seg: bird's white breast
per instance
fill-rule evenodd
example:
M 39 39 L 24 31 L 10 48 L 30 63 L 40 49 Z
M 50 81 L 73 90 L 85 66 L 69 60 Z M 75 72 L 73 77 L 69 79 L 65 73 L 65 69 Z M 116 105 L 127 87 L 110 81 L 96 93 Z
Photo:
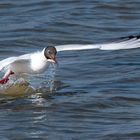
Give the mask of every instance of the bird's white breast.
M 35 53 L 37 54 L 32 54 L 31 57 L 31 66 L 32 70 L 36 73 L 39 73 L 45 71 L 48 66 L 49 66 L 50 62 L 48 62 L 46 58 L 41 54 L 43 53 Z

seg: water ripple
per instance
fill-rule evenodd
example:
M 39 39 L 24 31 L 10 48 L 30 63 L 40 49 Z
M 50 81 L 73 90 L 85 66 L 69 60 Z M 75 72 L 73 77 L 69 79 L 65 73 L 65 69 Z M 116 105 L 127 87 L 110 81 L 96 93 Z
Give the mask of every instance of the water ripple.
M 48 82 L 48 77 L 47 73 L 35 77 L 30 80 L 30 84 L 36 85 L 36 93 L 19 97 L 1 97 L 0 100 L 0 138 L 3 139 L 58 139 L 62 140 L 69 139 L 78 139 L 82 140 L 89 139 L 95 139 L 99 140 L 106 139 L 139 139 L 139 125 L 140 113 L 139 109 L 140 105 L 139 89 L 140 85 L 139 70 L 139 66 L 140 52 L 138 48 L 132 50 L 110 51 L 91 50 L 62 52 L 58 53 L 59 66 L 55 71 L 55 76 L 53 78 L 53 84 Z M 15 55 L 18 55 L 35 51 L 40 50 L 50 44 L 56 45 L 67 44 L 88 44 L 105 42 L 119 37 L 138 34 L 140 22 L 139 15 L 140 14 L 139 7 L 140 2 L 137 0 L 120 1 L 122 0 L 93 0 L 95 1 L 87 0 L 83 1 L 75 0 L 42 0 L 14 1 L 0 0 L 0 14 L 1 18 L 0 23 L 0 59 Z M 52 90 L 50 91 L 50 86 Z

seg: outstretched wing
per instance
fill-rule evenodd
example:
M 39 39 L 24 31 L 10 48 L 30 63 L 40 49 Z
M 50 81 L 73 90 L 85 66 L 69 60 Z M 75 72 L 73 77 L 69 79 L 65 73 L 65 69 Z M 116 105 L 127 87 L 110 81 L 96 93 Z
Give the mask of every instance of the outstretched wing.
M 126 49 L 139 48 L 140 46 L 140 36 L 130 36 L 126 37 L 123 37 L 116 40 L 108 43 L 94 44 L 86 44 L 88 45 L 84 44 L 86 45 L 78 44 L 62 45 L 56 46 L 56 48 L 58 52 L 61 51 L 76 50 L 80 50 L 93 49 L 108 50 L 115 50 Z
M 30 59 L 31 54 L 24 54 L 26 55 L 22 55 L 17 57 L 10 57 L 0 61 L 0 71 L 4 68 L 17 61 L 21 61 Z
M 0 61 L 0 71 L 5 67 L 9 65 L 11 63 L 12 63 L 17 60 L 17 57 L 11 57 Z

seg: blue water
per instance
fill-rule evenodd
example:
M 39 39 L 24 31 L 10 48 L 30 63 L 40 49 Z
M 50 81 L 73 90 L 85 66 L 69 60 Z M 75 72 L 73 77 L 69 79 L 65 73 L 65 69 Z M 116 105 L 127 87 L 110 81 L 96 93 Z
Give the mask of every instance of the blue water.
M 54 83 L 53 91 L 42 91 L 42 93 L 35 93 L 31 95 L 13 98 L 9 97 L 0 97 L 0 140 L 7 140 L 68 140 L 116 140 L 120 139 L 125 140 L 140 139 L 140 83 L 140 61 L 140 49 L 123 50 L 113 51 L 103 51 L 96 49 L 91 50 L 71 51 L 59 52 L 57 57 L 59 64 L 55 72 L 55 76 L 53 77 Z M 119 0 L 63 0 L 30 0 L 26 1 L 12 0 L 0 0 L 0 60 L 8 57 L 41 50 L 49 44 L 55 45 L 68 44 L 88 44 L 104 42 L 123 36 L 139 34 L 140 16 L 140 4 L 139 0 L 129 0 L 125 1 Z M 43 75 L 38 78 L 40 79 L 31 81 L 37 86 L 43 88 L 48 86 L 48 82 Z

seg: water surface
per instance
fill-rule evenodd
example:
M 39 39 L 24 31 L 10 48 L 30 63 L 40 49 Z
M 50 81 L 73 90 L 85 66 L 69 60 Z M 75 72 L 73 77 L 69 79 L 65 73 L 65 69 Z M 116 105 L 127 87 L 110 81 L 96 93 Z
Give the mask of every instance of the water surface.
M 140 63 L 140 49 L 109 51 L 103 51 L 95 49 L 93 50 L 59 52 L 58 56 L 59 66 L 56 70 L 53 78 L 54 84 L 53 91 L 45 90 L 48 85 L 48 81 L 47 72 L 44 74 L 31 79 L 30 83 L 40 88 L 42 92 L 20 97 L 13 98 L 9 97 L 0 97 L 0 139 L 5 140 L 20 140 L 24 139 L 55 140 L 96 140 L 115 140 L 122 139 L 131 140 L 140 138 L 140 97 L 139 93 L 140 87 L 139 69 Z M 49 44 L 57 45 L 66 44 L 89 44 L 103 42 L 112 39 L 133 34 L 139 34 L 140 16 L 140 12 L 139 8 L 140 2 L 137 0 L 129 0 L 125 1 L 119 0 L 63 0 L 30 0 L 26 1 L 10 0 L 0 0 L 0 60 L 10 56 L 23 54 L 43 49 Z

